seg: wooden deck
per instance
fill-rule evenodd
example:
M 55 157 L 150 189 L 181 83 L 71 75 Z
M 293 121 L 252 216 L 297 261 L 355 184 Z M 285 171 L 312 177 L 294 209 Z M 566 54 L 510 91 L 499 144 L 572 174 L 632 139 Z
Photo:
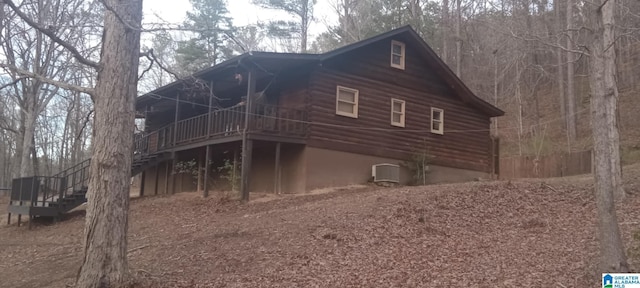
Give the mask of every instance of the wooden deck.
M 246 119 L 245 106 L 239 106 L 230 108 L 217 110 L 172 123 L 152 132 L 136 134 L 136 152 L 142 154 L 156 153 L 162 151 L 174 151 L 188 149 L 211 144 L 236 141 L 240 140 L 244 132 Z M 248 116 L 249 124 L 246 128 L 248 137 L 253 139 L 276 140 L 280 139 L 284 142 L 299 142 L 307 136 L 307 114 L 305 110 L 296 109 L 260 104 L 254 106 L 254 112 Z

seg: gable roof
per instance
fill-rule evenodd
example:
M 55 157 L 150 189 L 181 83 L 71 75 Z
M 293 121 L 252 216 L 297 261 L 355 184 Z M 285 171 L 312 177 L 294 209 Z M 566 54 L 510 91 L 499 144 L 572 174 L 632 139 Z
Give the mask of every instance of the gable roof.
M 213 66 L 194 73 L 191 77 L 198 78 L 214 77 L 218 74 L 231 67 L 236 67 L 244 61 L 251 61 L 255 63 L 270 63 L 269 68 L 282 70 L 316 62 L 322 62 L 380 41 L 395 37 L 402 37 L 415 47 L 421 49 L 416 49 L 434 70 L 460 97 L 463 102 L 477 108 L 492 117 L 502 116 L 505 112 L 475 95 L 451 69 L 444 62 L 426 42 L 409 24 L 364 40 L 347 45 L 322 54 L 311 54 L 264 52 L 248 52 L 235 57 Z M 155 98 L 153 96 L 178 88 L 179 80 L 136 98 L 136 102 L 146 102 Z
M 460 95 L 462 101 L 480 109 L 492 117 L 503 116 L 505 112 L 484 100 L 473 93 L 464 83 L 436 53 L 426 42 L 410 25 L 407 25 L 378 35 L 334 50 L 321 55 L 320 57 L 322 61 L 344 54 L 380 41 L 387 40 L 394 37 L 403 36 L 406 40 L 410 40 L 415 47 L 421 49 L 416 49 L 424 58 L 429 64 L 433 66 L 435 72 L 455 91 Z

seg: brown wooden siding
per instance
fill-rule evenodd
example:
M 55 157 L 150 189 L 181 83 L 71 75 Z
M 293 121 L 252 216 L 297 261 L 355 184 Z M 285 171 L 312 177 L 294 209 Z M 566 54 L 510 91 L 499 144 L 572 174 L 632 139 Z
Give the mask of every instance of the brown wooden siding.
M 486 172 L 490 172 L 490 121 L 489 117 L 459 100 L 437 75 L 430 71 L 427 65 L 419 60 L 408 45 L 405 71 L 389 67 L 389 42 L 383 41 L 368 52 L 358 51 L 347 56 L 352 58 L 336 59 L 327 63 L 311 76 L 310 91 L 311 97 L 309 119 L 313 123 L 310 127 L 309 146 L 346 151 L 399 159 L 407 158 L 411 153 L 426 145 L 431 155 L 435 157 L 432 161 L 433 164 Z M 359 89 L 359 110 L 357 119 L 335 115 L 336 85 Z M 391 97 L 406 101 L 405 128 L 392 126 L 390 121 Z M 430 133 L 430 107 L 444 109 L 444 135 Z
M 304 80 L 305 81 L 300 81 L 292 82 L 292 86 L 285 88 L 280 92 L 279 105 L 281 107 L 291 108 L 298 109 L 303 109 L 307 107 L 307 87 L 308 81 Z
M 451 95 L 455 97 L 454 93 L 442 78 L 440 78 L 433 68 L 424 61 L 420 53 L 408 44 L 406 46 L 406 58 L 404 71 L 390 66 L 390 52 L 391 38 L 387 41 L 382 41 L 374 43 L 369 46 L 342 55 L 323 63 L 323 67 L 348 73 L 354 75 L 364 77 L 369 79 L 413 89 L 421 91 L 428 91 L 431 93 L 441 95 Z M 403 39 L 393 39 L 398 40 L 404 42 Z

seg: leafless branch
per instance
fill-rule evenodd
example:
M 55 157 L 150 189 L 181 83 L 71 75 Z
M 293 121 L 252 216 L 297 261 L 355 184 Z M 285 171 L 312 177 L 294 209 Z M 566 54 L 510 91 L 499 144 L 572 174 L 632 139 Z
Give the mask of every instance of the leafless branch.
M 558 48 L 566 52 L 570 52 L 572 53 L 589 55 L 586 51 L 587 50 L 579 50 L 571 49 L 555 43 L 552 43 L 545 41 L 538 36 L 533 34 L 533 38 L 526 38 L 523 36 L 517 35 L 516 33 L 512 32 L 511 31 L 511 35 L 515 38 L 520 39 L 524 41 L 535 41 L 544 45 L 556 48 Z
M 36 23 L 25 14 L 14 4 L 12 0 L 2 0 L 24 21 L 30 26 L 35 29 L 46 35 L 55 42 L 70 51 L 74 57 L 81 63 L 97 69 L 99 67 L 99 63 L 88 59 L 82 56 L 78 50 L 74 47 L 54 34 L 52 30 L 42 27 Z
M 12 86 L 16 84 L 20 81 L 29 77 L 19 77 L 13 81 L 12 81 L 9 83 L 5 84 L 1 86 L 0 85 L 0 90 L 1 90 L 7 87 Z
M 602 4 L 598 6 L 597 11 L 601 12 L 600 11 L 602 10 L 603 6 L 607 4 L 609 0 L 604 0 Z
M 151 55 L 149 55 L 153 49 L 151 49 L 146 52 L 140 54 L 140 57 L 146 57 L 150 62 L 148 67 L 144 70 L 142 72 L 138 78 L 138 82 L 145 74 L 146 73 L 152 69 L 154 61 L 154 59 L 149 56 Z
M 0 125 L 0 129 L 8 131 L 14 134 L 19 135 L 19 132 L 16 130 L 12 128 L 7 126 L 5 122 L 7 122 L 3 120 L 2 122 L 4 122 Z
M 10 70 L 22 76 L 39 80 L 40 81 L 46 83 L 65 89 L 93 95 L 94 89 L 90 88 L 78 86 L 63 82 L 50 79 L 41 75 L 24 70 L 19 68 L 14 65 L 0 63 L 0 68 L 5 68 Z
M 148 51 L 148 55 L 147 57 L 154 62 L 163 70 L 172 75 L 177 79 L 181 79 L 181 77 L 177 74 L 166 67 L 158 60 L 153 51 L 153 49 L 151 49 Z
M 92 108 L 87 115 L 86 114 L 85 120 L 77 135 L 76 136 L 76 140 L 80 140 L 82 137 L 83 132 L 87 125 L 87 124 L 90 120 L 91 115 L 95 112 L 94 111 Z

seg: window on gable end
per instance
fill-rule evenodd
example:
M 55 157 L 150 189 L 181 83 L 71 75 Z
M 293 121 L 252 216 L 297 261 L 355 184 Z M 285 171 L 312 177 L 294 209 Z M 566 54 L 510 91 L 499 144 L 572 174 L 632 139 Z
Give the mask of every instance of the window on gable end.
M 431 132 L 437 134 L 444 134 L 444 111 L 443 109 L 435 108 L 431 107 Z
M 401 42 L 393 40 L 391 43 L 391 65 L 392 67 L 404 70 L 405 68 L 405 44 Z
M 358 97 L 359 92 L 358 90 L 345 87 L 341 86 L 337 86 L 336 103 L 336 114 L 339 115 L 355 118 L 358 118 Z
M 391 125 L 399 127 L 405 127 L 405 101 L 397 99 L 392 98 L 391 101 Z

